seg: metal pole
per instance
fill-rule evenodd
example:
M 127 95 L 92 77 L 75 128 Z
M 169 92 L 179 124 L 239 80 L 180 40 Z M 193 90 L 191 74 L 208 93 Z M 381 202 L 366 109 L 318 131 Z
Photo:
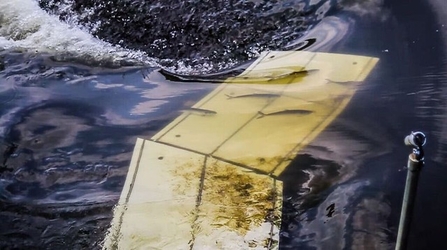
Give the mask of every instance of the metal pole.
M 405 144 L 413 147 L 413 153 L 410 154 L 407 165 L 408 169 L 402 207 L 400 220 L 397 239 L 396 246 L 395 250 L 405 250 L 407 247 L 408 235 L 411 223 L 413 211 L 417 188 L 419 174 L 421 169 L 424 164 L 424 156 L 423 145 L 425 145 L 426 139 L 425 135 L 420 132 L 413 132 L 405 138 Z

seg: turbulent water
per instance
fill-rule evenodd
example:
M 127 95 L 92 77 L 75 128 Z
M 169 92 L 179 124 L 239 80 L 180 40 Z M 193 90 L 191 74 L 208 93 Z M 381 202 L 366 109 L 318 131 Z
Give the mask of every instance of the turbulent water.
M 4 49 L 17 49 L 32 52 L 48 52 L 55 55 L 57 60 L 69 61 L 78 60 L 84 63 L 109 66 L 136 65 L 169 67 L 178 71 L 191 72 L 206 72 L 220 70 L 246 61 L 257 56 L 260 52 L 271 49 L 296 49 L 302 46 L 296 41 L 331 13 L 343 10 L 360 15 L 376 15 L 382 1 L 372 0 L 358 2 L 345 0 L 333 1 L 324 0 L 316 1 L 291 0 L 285 1 L 241 1 L 229 0 L 171 2 L 163 1 L 132 1 L 128 0 L 110 1 L 41 0 L 37 2 L 32 0 L 21 0 L 13 1 L 1 0 L 0 5 L 1 11 L 0 47 Z
M 436 1 L 436 9 L 423 2 L 367 0 L 287 0 L 283 1 L 237 0 L 140 1 L 136 0 L 99 1 L 87 0 L 0 0 L 0 164 L 0 249 L 99 249 L 124 183 L 136 137 L 149 138 L 178 115 L 180 110 L 190 105 L 215 87 L 211 84 L 171 82 L 165 79 L 157 70 L 162 67 L 183 74 L 210 74 L 245 64 L 265 50 L 282 50 L 287 49 L 347 53 L 379 57 L 381 61 L 365 85 L 342 115 L 294 160 L 280 178 L 284 183 L 283 221 L 280 248 L 288 249 L 391 249 L 394 244 L 405 171 L 401 171 L 409 151 L 401 147 L 403 136 L 417 125 L 433 138 L 427 152 L 436 152 L 428 163 L 433 166 L 422 183 L 435 183 L 441 190 L 444 182 L 442 163 L 447 154 L 444 140 L 446 61 L 444 50 L 447 24 L 443 4 Z M 428 215 L 419 212 L 416 235 L 423 240 L 413 242 L 414 249 L 443 249 L 442 233 L 423 234 L 427 228 L 445 229 L 435 221 L 447 222 L 440 214 L 447 198 L 439 193 L 438 202 L 426 193 L 434 190 L 433 184 L 422 187 L 423 204 L 429 204 Z

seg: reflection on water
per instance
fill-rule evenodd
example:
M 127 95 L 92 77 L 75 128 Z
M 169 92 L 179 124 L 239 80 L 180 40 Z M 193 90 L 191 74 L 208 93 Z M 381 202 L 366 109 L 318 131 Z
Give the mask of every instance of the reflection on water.
M 157 82 L 157 73 L 150 69 L 125 69 L 111 70 L 96 68 L 87 68 L 73 64 L 60 65 L 44 56 L 8 53 L 4 52 L 5 69 L 0 72 L 3 102 L 0 107 L 1 119 L 0 161 L 5 164 L 0 175 L 1 224 L 0 229 L 3 249 L 38 246 L 48 249 L 57 249 L 64 245 L 79 249 L 99 247 L 111 218 L 111 211 L 117 200 L 124 182 L 136 137 L 149 137 L 177 115 L 182 108 L 189 106 L 188 100 L 197 98 L 209 91 L 210 87 L 190 84 L 184 86 Z M 147 82 L 142 78 L 150 74 L 155 81 Z
M 388 146 L 382 144 L 376 136 L 369 134 L 370 129 L 365 129 L 364 133 L 355 130 L 362 124 L 357 123 L 349 124 L 341 117 L 327 130 L 298 156 L 284 173 L 279 178 L 284 181 L 284 194 L 286 199 L 284 203 L 282 231 L 282 245 L 284 249 L 332 249 L 391 249 L 393 243 L 389 240 L 395 236 L 388 228 L 387 221 L 391 212 L 391 207 L 385 194 L 377 185 L 382 181 L 382 175 L 388 167 L 386 163 L 374 173 L 365 174 L 363 169 L 368 168 L 367 160 L 384 156 L 392 149 Z M 384 131 L 375 131 L 382 136 Z
M 405 177 L 404 167 L 409 153 L 401 141 L 411 129 L 422 129 L 430 139 L 427 145 L 427 165 L 421 176 L 411 247 L 415 249 L 444 249 L 446 245 L 444 238 L 446 219 L 444 210 L 447 199 L 445 192 L 447 171 L 444 163 L 447 156 L 445 96 L 446 74 L 445 45 L 436 34 L 447 32 L 435 18 L 423 1 L 388 1 L 385 9 L 380 1 L 364 1 L 331 1 L 332 8 L 328 8 L 327 1 L 306 1 L 318 17 L 319 25 L 311 28 L 303 37 L 288 41 L 285 47 L 300 47 L 305 39 L 317 39 L 309 50 L 373 55 L 382 58 L 379 65 L 342 115 L 308 147 L 300 154 L 280 177 L 284 182 L 284 213 L 281 238 L 281 249 L 392 249 L 395 240 Z M 69 246 L 73 249 L 98 249 L 111 220 L 112 209 L 118 199 L 125 177 L 136 137 L 149 138 L 202 96 L 215 87 L 210 84 L 182 83 L 168 81 L 155 69 L 122 68 L 108 69 L 63 62 L 58 56 L 10 51 L 0 51 L 0 162 L 7 168 L 0 168 L 0 249 L 21 249 L 37 247 L 48 249 L 58 249 Z M 0 43 L 16 49 L 39 50 L 49 44 L 36 32 L 34 36 L 15 41 L 0 38 Z M 57 50 L 63 49 L 64 43 L 56 42 Z M 70 52 L 75 52 L 84 47 L 75 45 Z M 17 5 L 8 5 L 9 9 L 17 12 Z M 352 12 L 364 17 L 356 20 Z M 49 22 L 44 22 L 45 30 L 49 28 Z M 40 12 L 43 21 L 49 18 Z M 237 58 L 236 52 L 227 58 Z M 85 56 L 89 50 L 78 52 Z M 0 0 L 3 7 L 9 2 Z M 374 13 L 380 18 L 371 19 Z M 95 40 L 88 35 L 88 41 Z M 75 41 L 85 41 L 78 37 Z

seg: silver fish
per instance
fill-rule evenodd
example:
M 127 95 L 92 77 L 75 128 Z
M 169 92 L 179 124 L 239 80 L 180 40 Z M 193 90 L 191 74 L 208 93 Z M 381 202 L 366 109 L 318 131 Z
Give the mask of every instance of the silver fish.
M 281 96 L 281 94 L 273 93 L 252 93 L 248 94 L 232 95 L 225 94 L 229 99 L 236 98 L 252 98 L 250 97 L 257 98 L 275 98 Z
M 305 76 L 319 71 L 319 69 L 310 69 L 308 70 L 294 71 L 290 73 L 288 73 L 273 77 L 269 77 L 271 78 L 267 81 L 271 81 L 284 78 L 291 76 L 295 76 L 296 77 L 301 76 Z
M 217 114 L 217 112 L 212 110 L 197 108 L 188 108 L 181 111 L 193 114 L 202 115 L 202 116 L 209 115 L 213 115 Z
M 348 86 L 352 85 L 355 86 L 360 84 L 362 82 L 360 81 L 335 81 L 328 79 L 326 79 L 328 83 L 332 83 L 341 85 Z
M 271 112 L 266 112 L 258 111 L 259 116 L 260 115 L 257 119 L 259 119 L 265 116 L 278 115 L 308 115 L 313 113 L 314 111 L 302 109 L 285 109 L 283 110 Z

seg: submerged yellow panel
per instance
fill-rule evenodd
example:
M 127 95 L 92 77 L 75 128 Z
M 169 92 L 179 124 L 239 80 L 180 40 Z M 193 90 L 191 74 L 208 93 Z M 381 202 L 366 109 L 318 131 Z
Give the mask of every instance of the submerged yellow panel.
M 112 224 L 105 241 L 104 249 L 253 249 L 266 243 L 273 244 L 279 240 L 280 209 L 282 184 L 271 177 L 254 173 L 202 155 L 155 142 L 138 139 L 131 165 L 119 203 L 116 207 Z
M 279 240 L 279 234 L 281 207 L 276 205 L 282 202 L 282 183 L 270 177 L 214 159 L 208 159 L 204 176 L 203 189 L 201 197 L 201 203 L 198 210 L 197 229 L 195 236 L 195 249 L 243 249 L 276 248 Z
M 309 143 L 340 114 L 350 100 L 360 84 L 368 75 L 379 59 L 361 56 L 293 51 L 276 52 L 266 52 L 240 75 L 229 79 L 168 125 L 148 141 L 138 139 L 124 188 L 114 214 L 112 225 L 105 242 L 104 249 L 274 249 L 278 247 L 282 197 L 282 183 L 276 179 L 294 158 L 297 152 Z
M 358 82 L 364 79 L 365 71 L 370 72 L 376 60 L 369 57 L 317 53 L 306 66 L 319 71 L 317 73 L 310 75 L 303 79 L 290 80 L 292 84 L 286 85 L 282 94 L 273 100 L 265 107 L 259 111 L 259 115 L 241 128 L 216 151 L 213 155 L 231 162 L 248 166 L 273 175 L 277 176 L 281 173 L 294 157 L 297 150 L 305 146 L 329 124 L 344 108 L 354 93 L 357 86 L 350 82 Z
M 315 73 L 301 73 L 315 56 L 313 52 L 266 52 L 261 57 L 239 76 L 228 79 L 227 84 L 223 84 L 192 107 L 153 137 L 151 139 L 206 154 L 211 154 L 239 129 L 252 119 L 275 98 L 282 94 L 287 84 L 303 82 L 306 77 Z
M 232 95 L 238 92 L 242 87 L 238 85 L 224 85 L 213 92 L 213 98 L 205 102 L 193 106 L 193 110 L 187 111 L 174 122 L 175 125 L 171 127 L 167 131 L 163 130 L 152 138 L 159 141 L 195 151 L 205 154 L 211 153 L 237 130 L 257 114 L 257 112 L 268 104 L 270 98 L 255 98 L 248 102 L 242 98 L 236 98 Z
M 363 81 L 372 69 L 379 59 L 363 56 L 357 56 L 341 54 L 325 53 L 317 53 L 313 59 L 309 64 L 309 67 L 318 68 L 327 80 L 342 83 L 348 83 L 352 81 L 356 82 L 359 81 Z
M 263 52 L 259 58 L 252 64 L 241 74 L 236 78 L 245 77 L 256 77 L 254 76 L 261 77 L 261 76 L 268 77 L 276 77 L 304 70 L 308 64 L 316 54 L 313 52 L 299 51 L 301 52 L 293 51 L 271 51 L 267 52 Z M 229 78 L 230 82 L 235 79 Z
M 124 188 L 119 202 L 115 209 L 114 218 L 104 245 L 104 249 L 189 249 L 193 237 L 192 232 L 193 225 L 196 218 L 197 197 L 199 192 L 201 172 L 204 167 L 205 157 L 191 152 L 148 141 L 139 139 L 132 160 Z
M 154 140 L 185 148 L 231 162 L 253 168 L 265 173 L 272 173 L 276 176 L 280 174 L 294 156 L 293 152 L 308 144 L 317 135 L 342 111 L 353 95 L 359 84 L 369 73 L 377 62 L 377 58 L 337 54 L 290 51 L 265 53 L 243 73 L 239 76 L 233 77 L 194 106 L 194 113 L 184 114 L 165 129 L 153 137 Z M 258 79 L 258 84 L 241 84 L 241 78 L 252 79 Z
M 271 173 L 285 158 L 290 151 L 315 129 L 315 126 L 328 117 L 328 107 L 322 105 L 288 97 L 280 97 L 271 104 L 274 106 L 269 106 L 260 111 L 255 119 L 252 120 L 237 132 L 216 151 L 213 155 L 234 162 L 257 169 L 265 173 Z

